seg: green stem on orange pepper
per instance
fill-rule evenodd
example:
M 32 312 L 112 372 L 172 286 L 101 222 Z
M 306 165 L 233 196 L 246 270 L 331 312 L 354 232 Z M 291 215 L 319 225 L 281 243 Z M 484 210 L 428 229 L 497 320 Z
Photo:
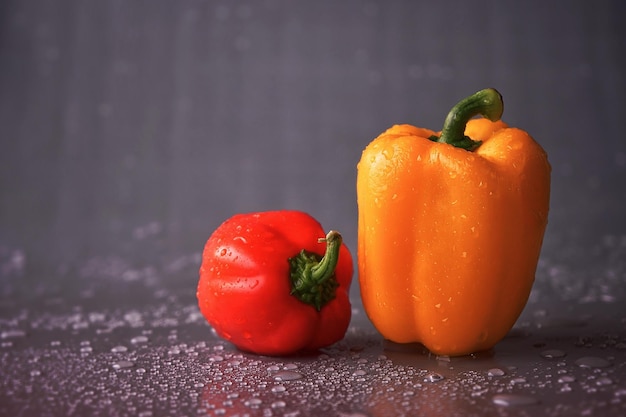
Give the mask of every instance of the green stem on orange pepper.
M 470 151 L 477 149 L 481 143 L 480 141 L 475 141 L 464 135 L 465 128 L 469 120 L 477 115 L 481 115 L 492 121 L 500 120 L 503 113 L 503 102 L 502 97 L 498 91 L 492 88 L 488 88 L 480 91 L 462 100 L 454 106 L 448 114 L 445 120 L 441 135 L 439 137 L 433 136 L 429 139 L 441 143 L 446 143 Z

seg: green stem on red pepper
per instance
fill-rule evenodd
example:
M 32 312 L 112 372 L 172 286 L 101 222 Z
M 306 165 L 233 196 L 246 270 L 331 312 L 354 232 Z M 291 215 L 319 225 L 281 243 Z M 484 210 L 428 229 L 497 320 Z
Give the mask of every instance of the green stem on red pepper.
M 481 115 L 494 122 L 501 119 L 503 111 L 503 102 L 502 97 L 498 91 L 492 88 L 488 88 L 480 91 L 462 100 L 453 107 L 447 116 L 440 137 L 434 136 L 429 138 L 436 142 L 449 144 L 470 151 L 477 149 L 481 143 L 480 141 L 475 141 L 464 135 L 466 125 L 469 120 L 477 115 Z
M 335 298 L 335 291 L 339 284 L 337 282 L 335 278 L 335 270 L 339 257 L 339 253 L 342 242 L 342 237 L 340 233 L 335 231 L 329 231 L 325 238 L 321 238 L 320 241 L 326 241 L 326 250 L 323 258 L 314 253 L 303 250 L 297 255 L 289 259 L 290 267 L 290 275 L 292 286 L 291 295 L 297 297 L 300 301 L 313 306 L 319 311 L 327 303 Z

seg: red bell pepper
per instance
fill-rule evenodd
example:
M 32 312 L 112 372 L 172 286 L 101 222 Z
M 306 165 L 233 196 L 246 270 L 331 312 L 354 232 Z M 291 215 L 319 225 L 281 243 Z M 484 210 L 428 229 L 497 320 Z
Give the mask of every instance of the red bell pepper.
M 219 336 L 245 351 L 266 355 L 287 355 L 304 351 L 312 351 L 333 344 L 343 338 L 350 322 L 351 314 L 349 292 L 353 271 L 352 257 L 338 232 L 332 231 L 326 234 L 318 221 L 304 212 L 284 210 L 235 215 L 220 225 L 209 238 L 204 248 L 197 292 L 199 307 L 203 315 Z

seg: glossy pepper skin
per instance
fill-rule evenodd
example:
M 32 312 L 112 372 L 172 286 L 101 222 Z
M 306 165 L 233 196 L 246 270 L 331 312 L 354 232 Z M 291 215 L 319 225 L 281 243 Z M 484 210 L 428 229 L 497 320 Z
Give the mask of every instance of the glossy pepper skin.
M 419 342 L 435 354 L 457 356 L 490 349 L 511 329 L 526 304 L 534 279 L 548 217 L 551 169 L 545 151 L 525 131 L 509 127 L 499 119 L 502 112 L 501 95 L 496 91 L 488 88 L 461 102 L 450 112 L 441 135 L 431 130 L 407 125 L 396 125 L 384 132 L 367 146 L 358 165 L 357 185 L 358 207 L 358 264 L 362 298 L 366 312 L 375 326 L 386 339 L 399 343 Z M 471 119 L 475 114 L 482 114 L 488 118 Z
M 199 308 L 206 319 L 220 337 L 229 341 L 242 350 L 264 355 L 279 356 L 314 350 L 333 344 L 343 338 L 350 322 L 351 314 L 349 292 L 353 271 L 352 257 L 338 232 L 332 231 L 326 234 L 317 220 L 304 212 L 284 210 L 235 215 L 219 226 L 208 239 L 204 248 L 197 292 Z

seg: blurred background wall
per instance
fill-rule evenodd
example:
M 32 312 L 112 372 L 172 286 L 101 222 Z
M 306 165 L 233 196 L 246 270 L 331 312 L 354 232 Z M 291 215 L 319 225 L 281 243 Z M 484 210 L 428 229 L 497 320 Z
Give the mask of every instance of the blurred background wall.
M 142 263 L 199 253 L 212 230 L 233 213 L 286 208 L 309 211 L 328 228 L 341 229 L 350 248 L 356 253 L 356 164 L 364 147 L 391 124 L 408 123 L 439 130 L 449 108 L 461 98 L 487 86 L 499 89 L 505 100 L 504 121 L 529 131 L 546 149 L 553 167 L 553 190 L 548 231 L 538 278 L 559 293 L 561 280 L 570 288 L 589 275 L 575 273 L 589 258 L 613 258 L 611 277 L 595 283 L 609 293 L 624 284 L 626 249 L 626 90 L 625 85 L 626 3 L 620 0 L 574 1 L 401 1 L 348 0 L 344 1 L 220 0 L 71 1 L 3 0 L 0 4 L 0 250 L 6 260 L 15 255 L 41 279 L 50 279 L 95 256 L 111 254 Z M 182 279 L 191 286 L 198 277 L 189 276 Z

